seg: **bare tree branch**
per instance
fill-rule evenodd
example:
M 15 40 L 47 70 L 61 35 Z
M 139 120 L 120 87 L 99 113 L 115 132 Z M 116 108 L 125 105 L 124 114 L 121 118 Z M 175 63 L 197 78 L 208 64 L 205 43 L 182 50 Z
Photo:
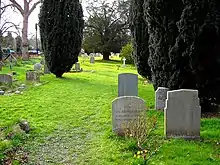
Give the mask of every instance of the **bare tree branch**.
M 40 4 L 41 1 L 39 0 L 35 3 L 34 3 L 30 10 L 29 9 L 28 16 L 31 14 L 38 4 Z M 32 1 L 33 0 L 30 0 L 29 3 Z
M 20 12 L 22 16 L 24 15 L 24 11 L 21 6 L 21 4 L 20 6 L 16 0 L 10 0 L 10 1 L 16 9 Z

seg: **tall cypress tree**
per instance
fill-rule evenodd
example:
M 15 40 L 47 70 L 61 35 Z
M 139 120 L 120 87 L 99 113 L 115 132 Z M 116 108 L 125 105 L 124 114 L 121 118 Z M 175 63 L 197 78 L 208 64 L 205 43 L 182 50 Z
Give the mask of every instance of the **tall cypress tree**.
M 70 71 L 72 65 L 78 61 L 78 56 L 81 50 L 81 47 L 83 35 L 83 30 L 84 24 L 82 7 L 78 0 L 43 0 L 39 17 L 40 32 L 41 36 L 42 48 L 44 52 L 46 64 L 47 64 L 50 71 L 56 75 L 56 77 L 62 77 L 63 73 Z
M 144 7 L 145 17 L 148 24 L 149 40 L 149 59 L 148 59 L 150 67 L 152 71 L 152 78 L 155 89 L 160 86 L 165 87 L 169 87 L 170 78 L 172 74 L 171 70 L 173 70 L 172 63 L 170 59 L 170 49 L 175 43 L 176 38 L 178 35 L 178 29 L 176 24 L 179 20 L 181 15 L 183 6 L 182 4 L 182 0 L 145 0 Z
M 151 69 L 149 66 L 148 62 L 149 54 L 148 43 L 149 39 L 147 22 L 145 21 L 144 14 L 144 10 L 143 6 L 144 2 L 143 0 L 133 0 L 131 1 L 130 16 L 130 27 L 132 35 L 133 53 L 133 58 L 139 74 L 146 78 L 150 80 L 152 79 L 151 74 Z

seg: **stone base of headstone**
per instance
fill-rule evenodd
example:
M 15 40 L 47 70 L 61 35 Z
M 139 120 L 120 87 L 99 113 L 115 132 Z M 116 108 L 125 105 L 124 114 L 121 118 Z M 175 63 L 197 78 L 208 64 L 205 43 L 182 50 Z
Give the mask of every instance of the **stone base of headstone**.
M 38 72 L 34 71 L 27 71 L 26 74 L 26 79 L 27 81 L 40 82 L 40 74 Z
M 166 106 L 164 110 L 165 113 L 164 118 L 164 131 L 166 138 L 177 138 L 192 139 L 196 139 L 200 138 L 200 128 L 201 112 L 201 108 L 199 103 L 198 92 L 197 90 L 183 89 L 179 89 L 181 90 L 168 91 L 166 103 Z
M 13 80 L 13 79 L 12 75 L 6 74 L 0 74 L 0 83 L 12 84 Z
M 135 122 L 138 122 L 139 117 L 143 117 L 144 113 L 146 109 L 146 105 L 144 100 L 138 97 L 134 96 L 122 96 L 124 97 L 119 97 L 112 101 L 112 131 L 116 133 L 116 134 L 120 136 L 124 136 L 126 134 L 126 130 L 132 129 L 130 123 L 135 124 Z
M 167 93 L 169 90 L 168 88 L 162 87 L 158 87 L 158 88 L 155 92 L 155 109 L 158 110 L 164 110 L 165 106 L 165 104 L 167 97 Z

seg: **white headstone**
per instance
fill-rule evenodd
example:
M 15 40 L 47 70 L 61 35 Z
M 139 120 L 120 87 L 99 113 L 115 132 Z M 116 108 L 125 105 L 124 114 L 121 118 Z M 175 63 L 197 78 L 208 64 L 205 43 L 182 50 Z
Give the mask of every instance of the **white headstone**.
M 122 96 L 124 97 L 119 97 L 112 101 L 112 129 L 116 134 L 120 135 L 124 135 L 125 131 L 126 128 L 122 126 L 124 125 L 129 126 L 129 124 L 127 124 L 131 121 L 134 121 L 138 119 L 138 117 L 140 117 L 146 109 L 146 105 L 144 100 L 138 97 L 134 96 Z
M 168 88 L 162 87 L 158 87 L 158 88 L 155 92 L 155 109 L 158 110 L 164 110 L 165 106 L 165 104 L 167 97 L 167 93 L 169 90 Z
M 121 60 L 123 60 L 123 64 L 122 67 L 126 67 L 126 62 L 125 64 L 126 58 L 125 57 Z
M 201 112 L 201 108 L 199 103 L 198 92 L 197 90 L 183 89 L 179 89 L 181 90 L 168 91 L 167 96 L 165 111 L 164 120 L 165 124 L 164 129 L 165 135 L 167 138 L 172 137 L 179 137 L 191 139 L 199 138 L 200 136 L 200 126 Z
M 77 72 L 81 71 L 80 64 L 78 61 L 76 64 L 75 62 L 75 69 Z
M 123 73 L 118 75 L 118 97 L 123 96 L 138 96 L 138 75 L 131 73 Z

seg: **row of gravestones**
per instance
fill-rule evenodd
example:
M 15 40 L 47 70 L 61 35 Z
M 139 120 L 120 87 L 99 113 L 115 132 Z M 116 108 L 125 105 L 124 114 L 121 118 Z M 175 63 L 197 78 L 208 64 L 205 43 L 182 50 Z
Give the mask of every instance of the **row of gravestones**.
M 192 139 L 200 137 L 200 128 L 201 108 L 199 104 L 198 91 L 196 90 L 184 89 L 169 91 L 164 88 L 159 88 L 156 92 L 156 102 L 158 101 L 160 103 L 156 103 L 156 107 L 159 108 L 164 107 L 164 133 L 167 138 L 172 137 L 179 137 L 188 138 Z M 118 76 L 118 96 L 112 103 L 112 128 L 115 133 L 121 136 L 125 130 L 122 125 L 130 122 L 133 120 L 137 120 L 138 116 L 140 116 L 147 110 L 146 103 L 142 98 L 138 97 L 138 75 L 133 74 L 129 73 L 123 73 Z M 163 96 L 167 95 L 167 97 L 158 99 L 162 92 Z

